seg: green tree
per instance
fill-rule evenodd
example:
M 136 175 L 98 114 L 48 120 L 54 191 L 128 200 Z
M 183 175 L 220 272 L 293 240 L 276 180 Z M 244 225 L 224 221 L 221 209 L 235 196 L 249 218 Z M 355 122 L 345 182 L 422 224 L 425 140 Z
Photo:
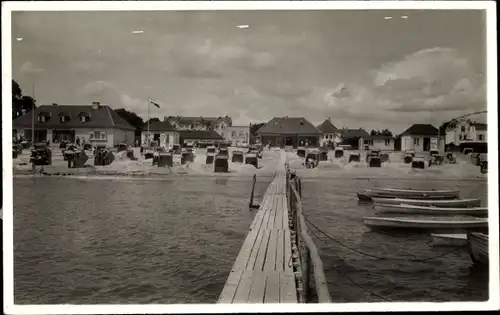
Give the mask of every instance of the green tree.
M 116 109 L 115 112 L 126 121 L 131 125 L 135 127 L 137 129 L 135 130 L 140 130 L 143 128 L 144 124 L 144 120 L 139 116 L 135 113 L 122 108 L 120 109 Z

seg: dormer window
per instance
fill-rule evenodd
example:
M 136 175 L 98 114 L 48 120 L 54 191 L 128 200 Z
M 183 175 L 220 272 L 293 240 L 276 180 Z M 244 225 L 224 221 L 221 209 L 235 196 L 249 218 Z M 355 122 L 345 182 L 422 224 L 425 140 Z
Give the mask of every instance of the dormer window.
M 65 123 L 69 121 L 70 120 L 70 116 L 66 113 L 62 113 L 64 112 L 58 114 L 60 122 L 61 123 Z
M 37 122 L 42 123 L 48 122 L 50 119 L 50 115 L 51 117 L 50 113 L 46 112 L 41 112 L 37 117 Z
M 89 121 L 90 121 L 90 114 L 89 114 L 85 112 L 81 112 L 78 114 L 78 118 L 81 123 L 85 123 Z

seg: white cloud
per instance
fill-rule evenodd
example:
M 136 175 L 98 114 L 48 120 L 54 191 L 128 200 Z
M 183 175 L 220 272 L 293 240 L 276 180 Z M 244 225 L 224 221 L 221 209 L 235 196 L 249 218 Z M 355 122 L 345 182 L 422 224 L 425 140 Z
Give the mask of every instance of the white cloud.
M 27 61 L 23 63 L 20 68 L 21 73 L 28 74 L 40 73 L 44 71 L 45 70 L 35 65 L 30 61 Z

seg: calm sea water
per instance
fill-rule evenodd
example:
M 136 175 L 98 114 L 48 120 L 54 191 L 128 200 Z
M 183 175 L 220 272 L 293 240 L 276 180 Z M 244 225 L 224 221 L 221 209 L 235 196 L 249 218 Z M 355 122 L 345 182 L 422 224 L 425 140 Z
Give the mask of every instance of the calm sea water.
M 167 180 L 85 180 L 62 178 L 14 179 L 14 254 L 15 304 L 70 303 L 83 304 L 106 303 L 216 303 L 255 213 L 248 210 L 251 178 L 181 177 Z M 263 194 L 272 178 L 260 177 L 256 187 L 257 195 Z
M 109 180 L 57 178 L 19 178 L 14 181 L 15 302 L 20 304 L 69 303 L 83 304 L 104 303 L 215 303 L 220 293 L 244 239 L 253 216 L 247 207 L 251 183 L 251 178 L 223 178 L 187 176 L 162 180 L 127 179 Z M 474 270 L 467 254 L 460 252 L 429 262 L 383 261 L 363 257 L 344 248 L 316 233 L 328 280 L 333 302 L 368 302 L 380 300 L 339 275 L 339 271 L 367 289 L 392 300 L 407 301 L 457 301 L 486 300 L 488 296 L 488 275 Z M 338 240 L 359 250 L 377 255 L 424 258 L 440 254 L 450 249 L 432 248 L 427 244 L 429 236 L 420 234 L 388 235 L 371 232 L 362 224 L 361 217 L 372 213 L 369 207 L 358 204 L 355 191 L 375 184 L 360 180 L 304 179 L 303 188 L 305 213 L 313 223 Z M 385 186 L 404 186 L 416 188 L 460 188 L 465 196 L 486 197 L 486 182 L 419 182 L 379 180 Z M 257 195 L 263 194 L 271 178 L 259 177 Z
M 423 262 L 377 260 L 361 255 L 338 244 L 310 226 L 308 231 L 316 233 L 314 237 L 322 258 L 331 296 L 333 302 L 383 302 L 384 298 L 393 301 L 488 301 L 488 272 L 474 268 L 466 249 L 457 251 L 456 248 L 432 247 L 429 243 L 431 239 L 428 233 L 408 233 L 388 234 L 372 231 L 363 224 L 362 217 L 375 214 L 370 205 L 359 203 L 356 194 L 359 189 L 377 186 L 399 188 L 403 187 L 417 189 L 459 189 L 463 198 L 469 197 L 478 198 L 487 206 L 487 183 L 483 181 L 444 181 L 376 180 L 351 180 L 303 179 L 303 199 L 304 213 L 313 224 L 341 243 L 362 252 L 378 256 L 419 259 L 423 259 L 454 252 L 443 257 Z

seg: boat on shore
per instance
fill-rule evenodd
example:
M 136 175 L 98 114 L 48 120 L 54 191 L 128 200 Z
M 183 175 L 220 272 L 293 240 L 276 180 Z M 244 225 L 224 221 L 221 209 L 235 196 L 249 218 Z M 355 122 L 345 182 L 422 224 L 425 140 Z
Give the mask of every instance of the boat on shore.
M 410 205 L 431 206 L 447 208 L 466 208 L 481 207 L 481 199 L 466 199 L 444 200 L 431 200 L 413 199 L 391 198 L 382 198 L 372 197 L 373 202 L 377 204 L 383 204 L 402 205 L 400 204 Z
M 432 245 L 435 246 L 454 246 L 459 247 L 466 246 L 468 245 L 467 234 L 463 233 L 451 234 L 443 234 L 431 233 L 432 241 Z
M 377 217 L 373 216 L 371 217 L 363 217 L 363 221 L 365 225 L 373 229 L 405 229 L 428 230 L 462 231 L 471 230 L 487 230 L 488 226 L 488 219 L 484 218 L 468 217 L 459 218 L 439 217 Z
M 471 232 L 473 233 L 467 233 L 467 237 L 469 249 L 470 256 L 474 264 L 481 266 L 485 266 L 489 265 L 489 258 L 488 235 L 483 233 Z
M 392 213 L 415 214 L 444 215 L 467 215 L 483 217 L 488 215 L 488 207 L 463 208 L 450 208 L 444 207 L 426 206 L 403 204 L 398 205 L 394 204 L 375 204 L 374 207 L 376 213 Z

